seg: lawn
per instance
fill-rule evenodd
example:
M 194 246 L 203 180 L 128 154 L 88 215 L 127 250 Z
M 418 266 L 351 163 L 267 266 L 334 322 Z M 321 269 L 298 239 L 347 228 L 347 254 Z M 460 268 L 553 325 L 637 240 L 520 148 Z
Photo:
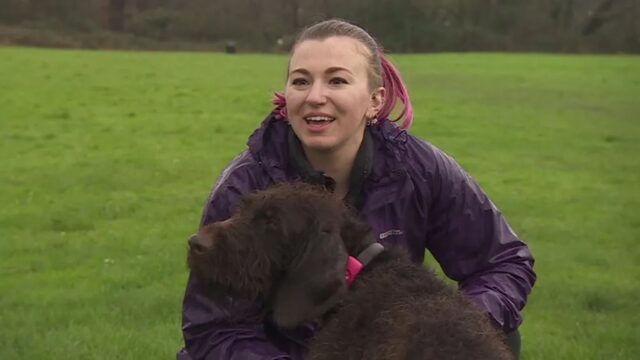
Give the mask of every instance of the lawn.
M 185 264 L 186 238 L 196 230 L 202 206 L 213 182 L 227 162 L 244 148 L 245 139 L 270 110 L 271 91 L 282 89 L 286 57 L 273 55 L 233 55 L 198 53 L 104 52 L 0 48 L 0 234 L 0 359 L 171 359 L 181 344 L 180 307 L 187 273 Z M 640 86 L 640 58 L 620 56 L 573 56 L 488 54 L 392 55 L 405 77 L 415 106 L 416 120 L 411 132 L 452 154 L 487 191 L 534 253 L 539 278 L 524 314 L 522 359 L 629 359 L 640 354 L 640 266 Z

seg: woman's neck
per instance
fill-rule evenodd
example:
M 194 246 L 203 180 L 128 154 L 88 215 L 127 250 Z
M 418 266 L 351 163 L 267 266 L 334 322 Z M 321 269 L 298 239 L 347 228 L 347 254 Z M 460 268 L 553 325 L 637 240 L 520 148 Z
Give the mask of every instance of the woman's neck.
M 355 151 L 329 152 L 321 152 L 304 150 L 307 160 L 315 170 L 322 171 L 325 175 L 330 177 L 334 180 L 336 184 L 334 193 L 341 199 L 345 197 L 348 192 L 351 173 L 358 149 L 357 147 Z

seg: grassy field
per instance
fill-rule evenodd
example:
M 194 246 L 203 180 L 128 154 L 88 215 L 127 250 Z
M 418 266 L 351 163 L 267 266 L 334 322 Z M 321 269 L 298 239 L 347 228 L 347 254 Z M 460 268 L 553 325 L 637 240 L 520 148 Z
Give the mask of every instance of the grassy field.
M 186 276 L 185 255 L 187 236 L 196 230 L 202 205 L 215 178 L 227 161 L 244 148 L 245 139 L 269 111 L 271 91 L 283 88 L 285 56 L 180 53 L 95 52 L 0 48 L 0 301 L 0 359 L 171 359 L 181 344 L 180 309 Z M 630 359 L 640 354 L 640 246 L 640 57 L 473 54 L 393 56 L 410 88 L 417 116 L 412 132 L 452 154 L 483 186 L 534 252 L 539 279 L 524 314 L 522 359 Z

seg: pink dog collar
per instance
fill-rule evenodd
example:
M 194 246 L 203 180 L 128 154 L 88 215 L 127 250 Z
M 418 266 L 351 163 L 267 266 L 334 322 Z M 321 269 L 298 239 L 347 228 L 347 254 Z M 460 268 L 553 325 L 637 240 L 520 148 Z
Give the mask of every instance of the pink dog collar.
M 348 256 L 345 278 L 348 286 L 351 286 L 362 269 L 365 266 L 376 256 L 381 253 L 385 249 L 382 245 L 376 242 L 370 245 L 356 257 Z
M 348 286 L 351 286 L 352 284 L 363 267 L 362 263 L 355 258 L 351 256 L 348 257 L 348 258 L 345 278 Z

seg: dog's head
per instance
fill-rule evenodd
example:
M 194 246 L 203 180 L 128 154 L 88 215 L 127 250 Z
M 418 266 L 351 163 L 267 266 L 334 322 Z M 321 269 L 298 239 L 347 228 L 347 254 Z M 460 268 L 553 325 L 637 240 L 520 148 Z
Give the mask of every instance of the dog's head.
M 204 283 L 224 288 L 230 294 L 255 299 L 263 299 L 272 307 L 274 320 L 280 326 L 291 327 L 320 316 L 333 307 L 346 291 L 345 272 L 348 256 L 361 250 L 374 240 L 368 236 L 369 227 L 359 222 L 341 202 L 324 189 L 304 184 L 287 184 L 273 187 L 245 197 L 234 215 L 228 220 L 205 226 L 189 240 L 188 264 L 193 273 Z

